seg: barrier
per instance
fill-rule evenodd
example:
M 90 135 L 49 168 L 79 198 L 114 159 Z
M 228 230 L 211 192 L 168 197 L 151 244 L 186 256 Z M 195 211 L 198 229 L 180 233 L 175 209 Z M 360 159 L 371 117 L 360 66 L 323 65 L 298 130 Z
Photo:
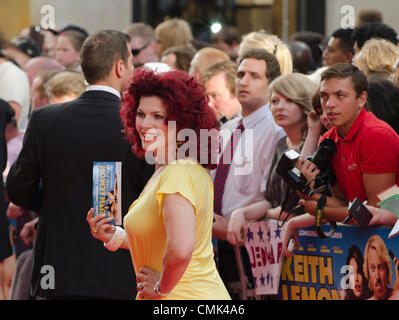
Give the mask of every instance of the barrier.
M 396 258 L 399 254 L 399 237 L 388 239 L 391 227 L 370 227 L 362 232 L 361 227 L 338 224 L 337 231 L 331 238 L 320 239 L 312 227 L 298 230 L 300 246 L 293 257 L 286 257 L 282 255 L 282 238 L 284 234 L 284 228 L 279 230 L 276 221 L 269 220 L 248 224 L 246 247 L 249 254 L 257 294 L 271 294 L 276 295 L 277 299 L 288 300 L 312 300 L 391 299 L 399 300 L 399 281 L 398 272 L 399 262 Z M 367 243 L 371 247 L 366 250 Z M 349 260 L 348 255 L 354 256 Z M 329 227 L 325 225 L 326 232 Z

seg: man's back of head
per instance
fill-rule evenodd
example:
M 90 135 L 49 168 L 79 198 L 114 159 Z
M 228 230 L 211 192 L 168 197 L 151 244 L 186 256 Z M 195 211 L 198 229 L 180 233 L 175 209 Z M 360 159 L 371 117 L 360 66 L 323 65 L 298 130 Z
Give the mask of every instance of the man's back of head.
M 353 40 L 354 44 L 354 50 L 356 54 L 360 51 L 366 41 L 372 38 L 382 38 L 387 40 L 393 43 L 393 44 L 397 45 L 397 33 L 394 29 L 387 25 L 382 23 L 373 23 L 367 24 L 362 26 L 356 27 L 352 35 Z
M 299 41 L 288 41 L 287 44 L 289 46 L 291 53 L 293 61 L 293 71 L 295 72 L 299 72 L 304 74 L 308 74 L 311 70 L 312 60 L 312 53 L 310 48 L 305 42 Z
M 188 73 L 189 71 L 191 60 L 195 57 L 196 51 L 192 45 L 188 44 L 189 45 L 184 45 L 172 47 L 167 49 L 163 52 L 161 61 L 169 65 L 172 69 L 179 70 L 183 71 Z
M 189 72 L 190 76 L 197 77 L 198 80 L 201 79 L 201 75 L 204 71 L 207 68 L 214 64 L 225 61 L 230 61 L 230 57 L 224 52 L 215 48 L 207 47 L 198 51 L 195 55 L 191 62 Z
M 233 26 L 229 25 L 223 25 L 222 29 L 217 33 L 211 36 L 212 42 L 217 48 L 225 52 L 229 52 L 233 50 L 238 46 L 241 41 L 241 36 L 237 28 Z
M 81 56 L 81 67 L 86 80 L 90 85 L 95 84 L 108 79 L 112 74 L 112 69 L 118 61 L 122 61 L 127 66 L 130 54 L 128 44 L 130 40 L 129 36 L 121 32 L 112 30 L 101 30 L 87 38 L 82 47 Z
M 322 51 L 321 46 L 324 40 L 324 36 L 322 34 L 314 32 L 308 31 L 300 31 L 302 32 L 298 32 L 293 35 L 292 40 L 305 42 L 310 48 L 312 53 L 312 70 L 314 70 L 320 67 L 321 65 Z
M 383 16 L 381 12 L 381 11 L 374 9 L 361 9 L 358 14 L 357 18 L 357 22 L 356 24 L 357 26 L 361 26 L 366 25 L 372 23 L 383 23 Z
M 62 71 L 51 78 L 46 84 L 46 93 L 49 98 L 51 104 L 65 102 L 73 100 L 77 98 L 86 90 L 87 86 L 84 78 L 81 72 L 71 71 Z
M 36 57 L 31 59 L 27 64 L 25 68 L 25 70 L 28 76 L 31 87 L 33 82 L 33 81 L 36 76 L 41 72 L 45 70 L 62 70 L 63 66 L 54 59 L 48 57 L 40 56 L 41 57 Z

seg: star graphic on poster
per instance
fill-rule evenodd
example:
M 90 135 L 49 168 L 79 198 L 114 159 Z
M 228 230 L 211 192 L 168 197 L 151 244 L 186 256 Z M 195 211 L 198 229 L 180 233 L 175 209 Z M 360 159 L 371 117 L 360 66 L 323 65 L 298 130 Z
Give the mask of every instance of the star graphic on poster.
M 270 241 L 271 237 L 271 234 L 270 229 L 267 233 L 268 240 Z
M 259 241 L 264 242 L 263 235 L 264 232 L 262 231 L 261 227 L 259 227 L 259 231 L 257 233 L 259 237 Z
M 280 238 L 281 240 L 281 234 L 280 236 L 281 230 L 282 229 L 277 228 L 275 231 L 275 239 Z
M 257 288 L 257 278 L 255 277 L 253 277 L 254 287 Z
M 268 286 L 269 285 L 270 279 L 270 275 L 268 271 L 266 278 Z
M 265 276 L 264 278 L 263 273 L 261 273 L 260 282 L 261 280 L 261 286 L 265 286 Z
M 249 228 L 248 226 L 247 238 L 247 242 L 249 242 L 251 239 L 254 240 L 253 235 L 253 233 Z

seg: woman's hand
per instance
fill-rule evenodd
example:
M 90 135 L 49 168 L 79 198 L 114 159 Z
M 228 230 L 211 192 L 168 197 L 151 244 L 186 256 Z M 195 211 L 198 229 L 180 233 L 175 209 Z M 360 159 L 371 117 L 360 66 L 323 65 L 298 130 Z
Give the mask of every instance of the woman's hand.
M 213 238 L 226 240 L 228 227 L 228 224 L 226 220 L 223 216 L 214 213 L 213 218 L 214 216 L 214 220 L 212 228 L 212 234 Z
M 285 232 L 283 238 L 283 254 L 288 257 L 290 257 L 294 255 L 294 251 L 299 248 L 300 245 L 298 237 L 298 233 L 297 229 L 293 227 L 292 221 L 287 221 L 286 226 Z M 290 242 L 292 239 L 294 243 L 293 247 L 291 247 Z
M 105 243 L 109 242 L 115 232 L 115 227 L 109 224 L 113 219 L 112 217 L 107 218 L 105 214 L 101 214 L 94 217 L 93 216 L 94 210 L 95 209 L 91 208 L 88 213 L 87 216 L 87 221 L 90 226 L 92 236 L 97 239 L 104 242 Z
M 399 290 L 397 289 L 399 289 L 399 260 L 397 259 L 395 263 L 395 283 L 394 281 L 393 289 Z
M 384 225 L 392 226 L 396 224 L 397 218 L 393 213 L 387 210 L 367 205 L 366 208 L 370 211 L 373 216 L 369 223 L 369 226 Z
M 319 136 L 321 132 L 323 126 L 320 120 L 320 115 L 314 110 L 312 110 L 308 113 L 307 118 L 308 130 L 311 130 L 317 133 Z
M 22 216 L 23 212 L 21 207 L 16 205 L 12 203 L 10 203 L 7 210 L 7 217 L 14 220 L 21 216 Z
M 236 209 L 231 215 L 231 217 L 228 225 L 227 238 L 228 242 L 233 245 L 236 246 L 241 246 L 245 244 L 246 234 L 246 227 L 248 223 L 245 219 L 245 212 L 240 209 Z
M 35 227 L 36 223 L 38 223 L 39 218 L 38 217 L 27 223 L 26 222 L 22 229 L 20 233 L 20 237 L 24 242 L 27 245 L 34 242 L 36 231 Z
M 160 280 L 160 273 L 156 272 L 151 269 L 146 267 L 142 267 L 136 276 L 137 286 L 137 290 L 139 293 L 139 297 L 142 299 L 146 298 L 152 300 L 159 299 L 162 297 L 154 291 L 154 289 L 156 282 Z
M 300 158 L 299 158 L 297 162 L 297 167 L 301 172 L 303 176 L 307 179 L 308 183 L 310 183 L 309 187 L 312 189 L 314 188 L 315 180 L 320 171 L 317 167 L 312 161 L 308 160 L 304 160 Z

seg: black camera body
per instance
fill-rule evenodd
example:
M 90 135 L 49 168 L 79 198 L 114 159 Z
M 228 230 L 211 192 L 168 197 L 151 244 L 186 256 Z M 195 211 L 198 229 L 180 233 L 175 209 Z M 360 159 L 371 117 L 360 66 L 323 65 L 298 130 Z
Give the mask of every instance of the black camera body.
M 318 148 L 313 155 L 306 158 L 314 163 L 320 171 L 320 174 L 316 177 L 314 189 L 316 189 L 322 186 L 332 186 L 335 182 L 335 177 L 330 166 L 330 162 L 336 153 L 335 144 L 333 140 L 326 138 L 320 144 Z M 305 194 L 310 194 L 311 191 L 307 180 L 296 167 L 296 163 L 300 155 L 293 150 L 289 150 L 282 155 L 277 165 L 276 171 L 288 185 L 291 188 L 299 191 Z

